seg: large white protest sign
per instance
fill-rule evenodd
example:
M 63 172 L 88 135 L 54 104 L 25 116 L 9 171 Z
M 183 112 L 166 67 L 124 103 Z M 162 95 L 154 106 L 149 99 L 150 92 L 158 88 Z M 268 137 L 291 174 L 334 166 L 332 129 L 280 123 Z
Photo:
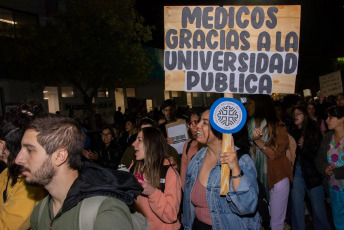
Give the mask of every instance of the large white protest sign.
M 300 19 L 300 6 L 291 6 L 165 6 L 165 50 L 164 58 L 165 80 L 165 90 L 176 91 L 199 92 L 270 94 L 274 92 L 283 93 L 294 93 L 298 62 Z

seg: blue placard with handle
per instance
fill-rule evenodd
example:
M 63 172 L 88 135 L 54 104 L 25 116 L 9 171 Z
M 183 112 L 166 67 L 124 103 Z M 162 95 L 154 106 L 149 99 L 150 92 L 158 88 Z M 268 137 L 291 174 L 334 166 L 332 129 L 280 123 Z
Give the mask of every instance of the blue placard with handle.
M 222 133 L 229 133 L 227 134 L 235 133 L 241 130 L 241 129 L 245 124 L 247 117 L 246 109 L 242 103 L 237 100 L 233 98 L 220 98 L 214 102 L 210 110 L 210 114 L 209 116 L 212 127 L 216 130 Z

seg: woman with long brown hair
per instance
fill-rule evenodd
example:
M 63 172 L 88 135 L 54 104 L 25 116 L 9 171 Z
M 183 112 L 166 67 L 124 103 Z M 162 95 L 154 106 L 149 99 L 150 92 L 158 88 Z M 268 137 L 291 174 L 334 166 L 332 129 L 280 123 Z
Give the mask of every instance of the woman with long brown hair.
M 324 199 L 323 177 L 317 169 L 315 165 L 315 159 L 320 143 L 322 137 L 319 126 L 317 124 L 309 115 L 305 106 L 301 105 L 298 105 L 293 108 L 292 113 L 293 121 L 291 125 L 290 132 L 297 143 L 295 164 L 294 169 L 294 179 L 291 191 L 292 211 L 292 228 L 296 230 L 301 229 L 305 229 L 305 207 L 304 203 L 306 192 L 310 200 L 312 209 L 312 214 L 314 225 L 314 229 L 322 230 L 331 229 L 326 214 L 326 209 Z
M 149 225 L 152 230 L 157 229 L 180 229 L 180 223 L 177 218 L 181 200 L 181 186 L 180 177 L 168 159 L 166 141 L 164 135 L 159 129 L 151 127 L 144 128 L 138 133 L 136 141 L 132 144 L 135 150 L 135 154 L 137 162 L 134 170 L 134 174 L 138 179 L 144 189 L 142 193 L 137 199 L 135 206 L 135 209 L 146 217 Z
M 261 229 L 260 217 L 257 211 L 258 193 L 257 174 L 252 160 L 248 154 L 250 145 L 248 138 L 247 128 L 243 127 L 239 132 L 233 134 L 231 141 L 231 149 L 227 152 L 222 152 L 222 133 L 218 132 L 211 126 L 209 118 L 209 110 L 206 110 L 202 115 L 197 127 L 197 134 L 196 141 L 207 146 L 200 149 L 191 160 L 187 168 L 185 180 L 183 208 L 183 221 L 184 229 L 191 230 L 249 229 L 253 230 L 257 229 Z M 229 185 L 229 190 L 225 197 L 220 195 L 221 175 L 221 165 L 226 163 L 231 171 Z
M 249 117 L 248 124 L 249 136 L 253 144 L 250 153 L 257 170 L 258 177 L 269 192 L 270 212 L 271 218 L 270 225 L 272 230 L 279 229 L 284 229 L 284 221 L 286 214 L 290 184 L 293 179 L 291 163 L 286 156 L 286 151 L 289 145 L 288 133 L 285 126 L 277 117 L 275 112 L 272 98 L 268 95 L 249 95 L 246 107 Z

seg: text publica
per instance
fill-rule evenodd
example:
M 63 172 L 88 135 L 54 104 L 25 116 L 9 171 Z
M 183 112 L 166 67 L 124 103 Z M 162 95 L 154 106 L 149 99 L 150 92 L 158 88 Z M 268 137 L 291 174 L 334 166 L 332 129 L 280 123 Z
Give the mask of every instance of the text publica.
M 237 93 L 260 94 L 271 94 L 272 90 L 272 76 L 265 74 L 261 75 L 240 73 L 241 74 L 232 73 L 212 72 L 208 72 L 186 71 L 185 88 L 186 92 L 205 92 L 228 93 Z

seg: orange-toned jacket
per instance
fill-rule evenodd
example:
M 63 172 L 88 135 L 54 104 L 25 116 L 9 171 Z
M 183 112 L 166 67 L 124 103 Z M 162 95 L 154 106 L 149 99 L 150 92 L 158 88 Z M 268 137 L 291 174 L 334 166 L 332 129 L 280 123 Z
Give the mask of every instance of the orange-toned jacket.
M 286 153 L 287 148 L 288 150 L 289 143 L 289 139 L 287 130 L 283 122 L 279 122 L 277 129 L 277 136 L 276 143 L 277 149 L 274 150 L 273 148 L 267 145 L 264 153 L 268 156 L 267 159 L 267 168 L 269 189 L 272 189 L 276 183 L 287 177 L 291 183 L 293 180 L 293 167 L 291 161 L 287 158 Z M 263 142 L 262 140 L 258 140 L 256 143 L 260 143 L 260 147 Z

